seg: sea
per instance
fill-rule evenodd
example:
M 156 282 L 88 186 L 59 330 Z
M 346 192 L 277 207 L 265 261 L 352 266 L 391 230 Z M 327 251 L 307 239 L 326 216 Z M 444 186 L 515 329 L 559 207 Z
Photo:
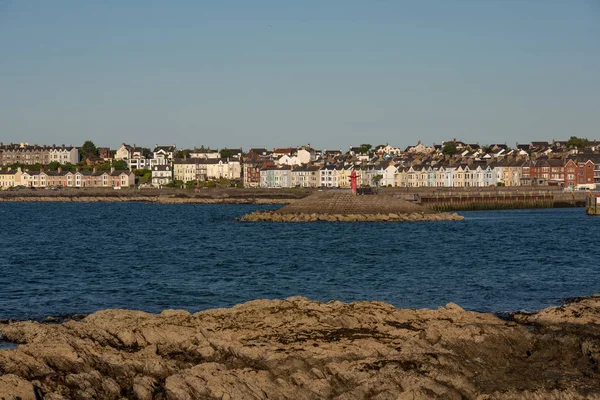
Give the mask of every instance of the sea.
M 294 295 L 321 301 L 381 301 L 408 308 L 435 308 L 454 302 L 466 309 L 499 313 L 534 310 L 560 304 L 566 298 L 600 293 L 600 218 L 587 216 L 583 208 L 464 212 L 464 221 L 405 223 L 274 223 L 240 222 L 235 219 L 256 210 L 274 209 L 279 206 L 239 205 L 168 205 L 140 203 L 0 203 L 0 319 L 38 319 L 85 314 L 108 308 L 136 309 L 155 313 L 167 309 L 184 309 L 191 312 L 233 305 L 255 299 L 283 299 Z

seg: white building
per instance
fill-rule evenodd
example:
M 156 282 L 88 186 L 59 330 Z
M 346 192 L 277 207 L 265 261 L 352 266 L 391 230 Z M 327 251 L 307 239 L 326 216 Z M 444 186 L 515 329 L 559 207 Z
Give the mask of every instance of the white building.
M 72 164 L 77 164 L 79 161 L 79 151 L 76 147 L 70 146 L 63 146 L 61 147 L 54 147 L 50 148 L 49 152 L 49 156 L 50 162 L 57 162 L 61 164 L 71 163 Z
M 319 171 L 319 186 L 328 187 L 336 187 L 340 186 L 339 177 L 339 171 L 335 165 L 327 165 L 322 167 Z
M 160 187 L 167 184 L 171 183 L 173 180 L 173 171 L 171 165 L 156 165 L 152 167 L 152 185 L 156 187 Z
M 208 179 L 224 179 L 235 180 L 241 178 L 241 164 L 239 160 L 235 159 L 208 159 L 206 165 L 207 170 L 206 173 Z
M 164 165 L 171 164 L 174 157 L 174 154 L 176 150 L 176 146 L 172 145 L 160 146 L 157 144 L 154 149 L 153 154 L 152 165 Z

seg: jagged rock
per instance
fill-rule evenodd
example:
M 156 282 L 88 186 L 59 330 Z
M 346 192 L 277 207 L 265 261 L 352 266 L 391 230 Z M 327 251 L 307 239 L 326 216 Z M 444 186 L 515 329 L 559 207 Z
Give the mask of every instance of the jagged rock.
M 158 315 L 135 311 L 107 310 L 96 312 L 81 320 L 61 323 L 11 322 L 0 326 L 0 334 L 8 340 L 20 343 L 16 349 L 0 350 L 0 398 L 35 399 L 37 394 L 45 399 L 112 399 L 116 398 L 157 399 L 322 399 L 413 399 L 443 398 L 452 399 L 579 399 L 600 397 L 599 345 L 600 297 L 580 298 L 560 307 L 552 307 L 533 314 L 515 314 L 511 320 L 502 320 L 493 315 L 466 311 L 453 302 L 436 310 L 398 309 L 386 303 L 374 302 L 343 303 L 336 301 L 321 303 L 295 297 L 284 300 L 257 300 L 225 309 L 208 310 L 191 315 L 187 311 L 167 310 Z

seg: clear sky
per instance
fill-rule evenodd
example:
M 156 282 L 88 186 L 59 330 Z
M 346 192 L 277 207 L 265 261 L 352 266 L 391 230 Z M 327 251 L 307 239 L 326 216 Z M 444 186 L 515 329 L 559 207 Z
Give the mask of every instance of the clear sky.
M 275 0 L 162 1 L 0 0 L 0 141 L 80 145 L 89 138 L 98 145 L 116 147 L 123 142 L 147 146 L 175 143 L 179 147 L 283 147 L 309 143 L 316 148 L 336 149 L 364 143 L 404 146 L 420 141 L 429 144 L 455 138 L 468 142 L 487 143 L 561 139 L 574 135 L 600 140 L 600 0 L 307 0 L 297 1 Z

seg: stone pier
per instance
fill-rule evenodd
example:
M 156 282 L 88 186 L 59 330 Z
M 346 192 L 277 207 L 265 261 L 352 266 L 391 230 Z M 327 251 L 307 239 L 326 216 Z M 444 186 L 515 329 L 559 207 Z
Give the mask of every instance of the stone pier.
M 426 221 L 461 220 L 465 218 L 455 213 L 440 213 L 389 195 L 354 195 L 350 192 L 331 190 L 332 191 L 319 192 L 274 211 L 259 211 L 243 216 L 239 221 L 304 222 L 326 221 L 331 222 L 405 222 Z

